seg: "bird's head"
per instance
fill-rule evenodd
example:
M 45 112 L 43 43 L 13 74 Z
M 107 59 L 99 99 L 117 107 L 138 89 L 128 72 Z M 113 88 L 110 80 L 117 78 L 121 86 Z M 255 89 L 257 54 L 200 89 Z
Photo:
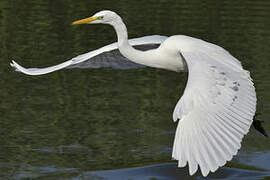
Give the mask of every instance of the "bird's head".
M 114 25 L 112 24 L 120 19 L 121 20 L 120 16 L 118 16 L 115 12 L 107 10 L 102 10 L 104 11 L 101 11 L 88 18 L 83 19 L 73 22 L 72 25 L 83 24 L 109 24 Z

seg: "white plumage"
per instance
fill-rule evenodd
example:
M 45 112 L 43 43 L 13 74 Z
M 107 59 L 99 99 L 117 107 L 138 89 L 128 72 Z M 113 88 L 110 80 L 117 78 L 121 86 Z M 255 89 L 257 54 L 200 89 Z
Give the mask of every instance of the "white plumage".
M 41 75 L 53 72 L 67 67 L 73 65 L 84 62 L 105 52 L 109 52 L 118 49 L 118 45 L 115 41 L 115 43 L 110 44 L 98 49 L 75 57 L 69 60 L 57 65 L 45 68 L 24 68 L 14 61 L 13 62 L 9 64 L 13 67 L 18 71 L 28 75 Z M 153 36 L 148 36 L 137 38 L 131 39 L 130 38 L 129 43 L 134 46 L 140 45 L 151 44 L 159 44 L 163 42 L 167 37 L 166 36 L 152 35 Z
M 39 75 L 48 73 L 76 64 L 86 61 L 90 61 L 95 57 L 107 52 L 118 49 L 127 59 L 133 62 L 147 66 L 166 69 L 178 72 L 183 71 L 187 67 L 189 73 L 188 80 L 184 93 L 178 102 L 173 113 L 173 121 L 179 120 L 175 136 L 173 148 L 172 157 L 179 162 L 178 167 L 184 167 L 188 163 L 190 175 L 193 175 L 197 170 L 199 166 L 204 177 L 210 172 L 214 172 L 233 157 L 241 146 L 242 139 L 249 129 L 256 110 L 256 95 L 254 87 L 248 71 L 246 71 L 242 68 L 241 63 L 228 52 L 219 46 L 191 37 L 179 35 L 168 37 L 155 35 L 128 40 L 126 27 L 119 16 L 115 13 L 110 11 L 101 11 L 92 17 L 75 22 L 72 24 L 79 24 L 102 23 L 112 25 L 117 33 L 118 43 L 114 43 L 101 48 L 79 56 L 58 65 L 46 68 L 25 68 L 19 65 L 14 60 L 11 64 L 16 70 L 29 75 Z M 140 51 L 135 49 L 130 45 L 146 45 L 148 44 L 162 44 L 156 49 L 145 51 Z
M 241 146 L 241 141 L 243 137 L 248 131 L 255 113 L 256 105 L 256 99 L 254 87 L 248 72 L 242 69 L 241 65 L 236 62 L 231 63 L 232 57 L 228 53 L 223 50 L 216 50 L 216 56 L 212 57 L 211 53 L 207 54 L 203 53 L 203 47 L 198 52 L 194 51 L 190 52 L 182 52 L 184 58 L 185 58 L 189 68 L 189 76 L 187 85 L 183 95 L 177 104 L 174 111 L 173 116 L 174 120 L 180 119 L 176 132 L 172 157 L 179 160 L 179 167 L 184 167 L 188 161 L 189 167 L 189 171 L 191 175 L 197 171 L 197 165 L 200 165 L 202 174 L 206 176 L 210 171 L 214 172 L 219 166 L 223 166 L 227 161 L 231 160 Z

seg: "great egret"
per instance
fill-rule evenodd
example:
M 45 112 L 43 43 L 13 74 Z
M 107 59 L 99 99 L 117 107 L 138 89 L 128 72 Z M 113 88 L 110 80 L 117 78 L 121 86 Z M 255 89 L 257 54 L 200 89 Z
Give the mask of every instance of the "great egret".
M 161 68 L 177 72 L 183 71 L 187 67 L 189 73 L 188 77 L 188 81 L 183 95 L 176 105 L 173 114 L 173 120 L 178 122 L 173 148 L 172 157 L 178 161 L 178 167 L 184 167 L 188 162 L 190 175 L 193 175 L 197 170 L 199 165 L 203 176 L 207 176 L 210 171 L 213 172 L 230 160 L 237 152 L 240 147 L 243 136 L 248 133 L 251 124 L 256 110 L 256 95 L 252 80 L 248 71 L 243 69 L 240 62 L 224 49 L 216 45 L 194 38 L 182 35 L 176 35 L 169 37 L 155 35 L 134 39 L 128 41 L 127 29 L 120 16 L 114 12 L 105 10 L 97 13 L 91 17 L 73 22 L 73 24 L 93 24 L 97 23 L 108 24 L 114 27 L 118 39 L 118 43 L 114 43 L 91 52 L 76 57 L 70 60 L 58 65 L 46 68 L 25 68 L 12 61 L 11 66 L 17 69 L 16 70 L 29 75 L 39 75 L 49 73 L 87 60 L 90 62 L 89 67 L 115 67 L 118 61 L 114 59 L 104 62 L 94 58 L 107 52 L 118 49 L 124 57 L 133 62 L 138 64 L 157 68 Z M 147 44 L 161 44 L 158 48 L 145 51 L 135 50 L 131 45 L 145 45 Z M 130 66 L 129 61 L 124 60 L 127 68 Z

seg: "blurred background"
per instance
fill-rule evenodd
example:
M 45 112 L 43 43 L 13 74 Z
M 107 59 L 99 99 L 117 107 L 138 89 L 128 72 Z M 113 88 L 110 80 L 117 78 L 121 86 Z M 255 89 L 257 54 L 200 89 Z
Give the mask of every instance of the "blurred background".
M 183 34 L 205 40 L 222 46 L 242 62 L 244 68 L 250 71 L 255 83 L 258 101 L 257 108 L 257 119 L 265 121 L 264 127 L 270 135 L 270 23 L 270 1 L 262 0 L 229 0 L 225 1 L 177 0 L 150 0 L 146 1 L 104 0 L 97 1 L 89 0 L 23 0 L 0 0 L 0 7 L 0 179 L 37 179 L 41 180 L 54 179 L 76 180 L 85 179 L 166 179 L 202 179 L 201 173 L 197 173 L 193 176 L 189 177 L 187 168 L 176 169 L 176 161 L 171 160 L 171 153 L 176 125 L 172 120 L 172 113 L 175 105 L 182 94 L 187 80 L 187 73 L 180 74 L 163 70 L 150 68 L 126 70 L 98 69 L 71 69 L 58 71 L 47 75 L 33 77 L 15 72 L 9 65 L 12 59 L 26 67 L 43 67 L 58 64 L 75 56 L 95 49 L 116 41 L 114 29 L 105 25 L 93 25 L 71 26 L 72 21 L 88 17 L 103 9 L 113 10 L 119 14 L 127 25 L 130 38 L 156 34 L 167 35 Z M 231 162 L 208 177 L 210 179 L 270 179 L 270 140 L 264 137 L 251 127 L 250 132 L 244 137 L 241 149 Z M 131 168 L 124 172 L 120 168 Z

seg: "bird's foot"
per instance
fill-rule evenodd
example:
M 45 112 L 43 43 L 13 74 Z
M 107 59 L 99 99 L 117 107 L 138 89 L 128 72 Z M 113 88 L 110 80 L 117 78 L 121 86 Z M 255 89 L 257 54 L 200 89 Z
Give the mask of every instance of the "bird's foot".
M 268 137 L 268 135 L 262 125 L 264 122 L 264 121 L 257 120 L 256 117 L 259 113 L 255 113 L 254 120 L 253 118 L 253 123 L 252 123 L 255 129 L 265 136 L 266 137 Z

